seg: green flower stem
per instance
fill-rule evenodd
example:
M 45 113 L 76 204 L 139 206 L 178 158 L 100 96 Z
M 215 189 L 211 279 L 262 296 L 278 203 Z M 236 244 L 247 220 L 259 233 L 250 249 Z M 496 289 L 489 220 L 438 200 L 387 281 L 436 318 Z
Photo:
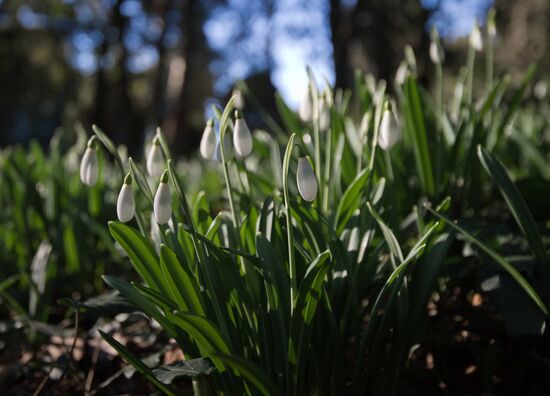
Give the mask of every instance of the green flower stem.
M 285 212 L 287 224 L 287 237 L 289 260 L 290 290 L 291 311 L 291 315 L 293 314 L 295 306 L 295 298 L 297 294 L 297 285 L 295 261 L 295 253 L 293 243 L 293 233 L 290 201 L 288 187 L 288 175 L 291 155 L 294 148 L 294 142 L 295 134 L 292 134 L 287 145 L 284 157 L 283 166 L 283 189 L 285 208 Z
M 316 116 L 313 123 L 314 128 L 315 160 L 315 172 L 317 176 L 319 184 L 319 189 L 322 193 L 324 190 L 324 183 L 323 174 L 321 170 L 322 169 L 321 160 L 321 146 L 320 135 L 319 122 L 319 118 L 320 117 Z M 317 101 L 314 101 L 315 105 L 317 105 Z
M 233 195 L 233 191 L 229 174 L 228 163 L 226 159 L 224 145 L 224 140 L 225 132 L 221 131 L 220 145 L 220 149 L 222 160 L 224 174 L 228 195 L 230 205 L 230 209 L 232 214 L 232 219 L 234 227 L 238 235 L 240 229 L 239 222 L 236 211 L 235 206 Z
M 467 88 L 466 86 L 467 94 L 466 92 L 467 98 L 467 104 L 469 107 L 472 103 L 473 93 L 473 79 L 475 63 L 475 49 L 470 45 L 468 49 L 467 66 Z
M 325 158 L 324 179 L 324 183 L 322 193 L 322 209 L 324 213 L 328 213 L 329 199 L 330 170 L 331 158 L 331 142 L 332 144 L 331 127 L 326 131 L 326 140 L 327 138 L 326 145 Z

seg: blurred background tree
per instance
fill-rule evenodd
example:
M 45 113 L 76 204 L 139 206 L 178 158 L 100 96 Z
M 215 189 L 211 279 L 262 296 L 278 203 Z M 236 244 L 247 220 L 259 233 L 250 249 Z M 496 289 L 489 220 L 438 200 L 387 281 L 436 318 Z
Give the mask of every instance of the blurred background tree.
M 296 106 L 306 86 L 305 65 L 310 64 L 315 72 L 337 86 L 351 87 L 354 69 L 358 68 L 391 82 L 408 43 L 415 49 L 420 76 L 428 85 L 433 74 L 428 60 L 429 28 L 437 26 L 446 42 L 448 67 L 458 69 L 463 62 L 466 45 L 464 39 L 476 19 L 482 21 L 493 2 L 489 0 L 149 0 L 0 0 L 0 145 L 24 143 L 35 137 L 45 145 L 58 126 L 72 127 L 78 119 L 85 125 L 96 123 L 118 142 L 127 144 L 131 152 L 139 152 L 147 135 L 159 124 L 178 152 L 189 153 L 196 146 L 211 104 L 226 100 L 237 80 L 246 80 L 255 97 L 269 111 L 274 113 L 274 92 L 277 88 L 291 106 Z M 525 69 L 527 60 L 536 60 L 548 69 L 550 44 L 550 5 L 547 0 L 497 1 L 497 21 L 500 37 L 496 55 L 497 71 L 508 70 L 518 74 Z M 250 112 L 252 126 L 263 127 L 261 119 Z

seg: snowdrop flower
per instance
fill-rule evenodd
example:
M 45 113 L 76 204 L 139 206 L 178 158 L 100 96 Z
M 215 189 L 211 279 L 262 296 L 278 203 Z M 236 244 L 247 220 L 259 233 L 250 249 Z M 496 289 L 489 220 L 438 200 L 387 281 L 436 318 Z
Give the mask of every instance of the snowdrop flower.
M 444 59 L 444 53 L 440 43 L 439 35 L 435 27 L 432 30 L 430 47 L 429 48 L 429 53 L 431 61 L 435 64 L 439 64 L 443 63 Z
M 162 150 L 158 136 L 154 137 L 151 148 L 149 150 L 146 163 L 147 171 L 151 177 L 157 177 L 161 176 L 165 166 Z
M 308 84 L 306 92 L 303 97 L 299 107 L 299 115 L 300 119 L 304 122 L 311 122 L 313 118 L 313 99 L 310 85 Z
M 135 212 L 135 202 L 133 190 L 132 185 L 132 177 L 130 173 L 128 173 L 125 179 L 117 200 L 117 213 L 118 219 L 122 222 L 127 222 L 131 220 L 134 216 Z
M 321 96 L 319 103 L 319 127 L 322 132 L 330 128 L 331 116 L 331 111 L 328 91 Z
M 232 92 L 232 96 L 236 97 L 235 98 L 234 103 L 235 108 L 242 111 L 244 108 L 245 104 L 244 100 L 244 96 L 242 92 L 239 88 L 235 87 Z
M 318 191 L 318 185 L 317 178 L 308 158 L 306 157 L 300 157 L 299 159 L 297 171 L 297 184 L 299 192 L 303 199 L 310 202 L 315 199 Z
M 253 141 L 251 133 L 249 129 L 245 120 L 244 120 L 240 111 L 236 110 L 235 113 L 235 124 L 233 134 L 233 144 L 236 152 L 239 157 L 244 157 L 248 156 L 251 152 L 253 147 Z
M 214 125 L 213 120 L 209 119 L 203 133 L 200 144 L 200 152 L 201 156 L 205 159 L 211 159 L 215 153 L 216 149 L 216 137 L 213 125 Z
M 82 159 L 80 169 L 80 176 L 82 183 L 90 187 L 95 185 L 97 181 L 98 177 L 98 170 L 97 143 L 95 135 L 89 139 L 86 150 Z
M 161 177 L 159 186 L 155 195 L 154 202 L 154 211 L 156 222 L 159 224 L 167 224 L 171 217 L 172 207 L 172 197 L 170 189 L 168 183 L 168 172 L 169 171 L 165 170 Z
M 382 150 L 388 150 L 395 145 L 399 139 L 401 135 L 400 128 L 396 117 L 392 109 L 390 104 L 388 103 L 384 111 L 380 125 L 378 140 L 378 144 Z
M 481 31 L 479 26 L 477 22 L 476 22 L 473 27 L 469 37 L 469 43 L 470 45 L 475 51 L 480 52 L 483 50 L 483 39 Z

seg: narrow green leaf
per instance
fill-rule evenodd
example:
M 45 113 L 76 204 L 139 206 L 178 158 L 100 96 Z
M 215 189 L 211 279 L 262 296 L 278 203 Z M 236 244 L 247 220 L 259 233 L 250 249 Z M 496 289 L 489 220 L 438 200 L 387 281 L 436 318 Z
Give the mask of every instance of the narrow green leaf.
M 520 272 L 499 254 L 488 247 L 482 242 L 446 216 L 433 210 L 429 206 L 425 205 L 426 209 L 464 236 L 467 240 L 476 245 L 485 253 L 492 258 L 517 282 L 544 313 L 548 316 L 548 309 L 540 297 L 525 278 L 521 274 Z
M 497 185 L 521 230 L 526 238 L 537 259 L 544 265 L 546 270 L 550 270 L 550 259 L 546 250 L 539 231 L 531 212 L 517 188 L 510 178 L 505 168 L 499 160 L 485 148 L 478 146 L 477 149 L 479 158 L 484 168 Z
M 168 395 L 175 396 L 177 395 L 175 391 L 164 383 L 158 380 L 154 373 L 138 358 L 131 352 L 110 335 L 100 330 L 98 330 L 102 338 L 111 346 L 130 364 L 139 372 L 162 391 Z

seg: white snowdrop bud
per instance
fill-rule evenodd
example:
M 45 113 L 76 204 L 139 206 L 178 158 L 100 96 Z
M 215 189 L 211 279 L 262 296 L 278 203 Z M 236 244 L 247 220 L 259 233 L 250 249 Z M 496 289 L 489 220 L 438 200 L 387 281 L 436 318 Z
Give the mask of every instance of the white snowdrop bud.
M 96 137 L 94 136 L 88 140 L 87 148 L 82 159 L 80 169 L 80 176 L 82 183 L 91 187 L 95 185 L 97 181 L 98 177 L 99 168 L 98 167 L 97 146 Z
M 408 74 L 408 65 L 406 61 L 402 61 L 399 66 L 396 72 L 395 77 L 395 82 L 398 86 L 402 86 L 404 84 Z
M 429 49 L 429 53 L 431 61 L 435 64 L 439 64 L 443 63 L 444 59 L 444 53 L 440 41 L 438 32 L 436 28 L 434 27 L 431 32 L 431 41 Z
M 331 112 L 329 100 L 328 93 L 324 93 L 326 94 L 322 95 L 319 101 L 319 126 L 320 130 L 324 131 L 330 129 L 331 116 Z
M 128 173 L 125 179 L 117 200 L 117 213 L 118 219 L 122 222 L 127 222 L 131 220 L 134 216 L 135 212 L 135 202 L 133 190 L 132 185 L 132 177 L 130 173 Z
M 216 137 L 214 129 L 214 124 L 212 119 L 208 120 L 208 121 L 203 133 L 200 144 L 200 152 L 201 156 L 205 159 L 211 159 L 216 151 Z
M 311 122 L 313 118 L 313 99 L 311 89 L 308 83 L 306 92 L 303 97 L 299 107 L 299 115 L 300 119 L 304 122 Z
M 303 199 L 310 202 L 314 200 L 316 197 L 318 189 L 318 185 L 317 178 L 308 158 L 306 157 L 299 158 L 297 173 L 297 184 L 299 192 Z
M 388 104 L 384 111 L 380 125 L 378 140 L 378 144 L 382 150 L 388 150 L 395 145 L 400 138 L 401 134 L 400 128 L 396 117 L 391 108 L 391 106 L 388 102 Z
M 156 220 L 158 224 L 167 224 L 171 217 L 172 207 L 172 195 L 168 183 L 168 172 L 169 171 L 165 170 L 161 177 L 159 186 L 155 195 L 154 202 L 154 212 Z
M 476 22 L 473 27 L 469 37 L 469 43 L 470 45 L 475 51 L 480 52 L 483 50 L 483 39 L 481 31 L 479 26 L 477 22 Z
M 146 164 L 147 170 L 150 176 L 154 177 L 158 177 L 162 175 L 162 173 L 165 168 L 165 164 L 163 156 L 162 149 L 160 146 L 160 142 L 158 137 L 154 137 L 151 148 L 149 150 L 147 159 Z
M 248 156 L 251 152 L 253 147 L 253 142 L 252 135 L 246 122 L 242 116 L 241 112 L 237 110 L 235 112 L 235 124 L 233 134 L 233 144 L 236 152 L 239 157 L 244 157 Z
M 235 87 L 232 92 L 232 96 L 235 96 L 234 103 L 235 108 L 242 111 L 243 110 L 245 105 L 244 96 L 242 92 L 239 88 Z

